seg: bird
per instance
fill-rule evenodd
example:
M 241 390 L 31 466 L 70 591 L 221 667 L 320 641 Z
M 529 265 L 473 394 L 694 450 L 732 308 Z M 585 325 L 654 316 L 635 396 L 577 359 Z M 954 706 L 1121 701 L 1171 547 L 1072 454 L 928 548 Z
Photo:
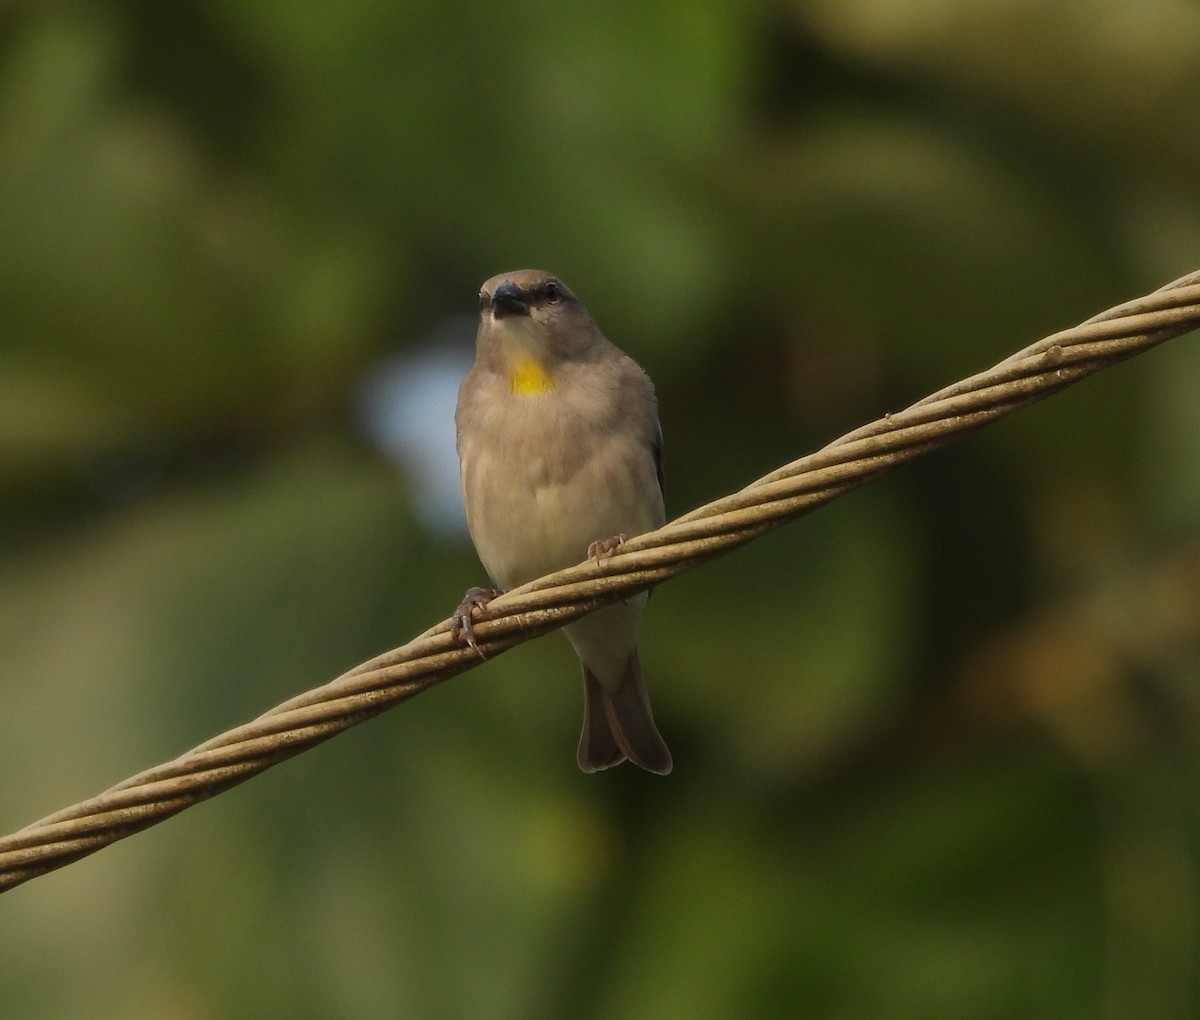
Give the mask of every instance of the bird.
M 473 631 L 473 614 L 485 616 L 488 602 L 503 591 L 589 558 L 599 563 L 631 537 L 655 529 L 665 522 L 662 467 L 662 436 L 653 384 L 641 366 L 606 338 L 575 294 L 557 276 L 542 270 L 525 269 L 493 276 L 480 289 L 475 359 L 460 385 L 455 419 L 462 491 L 469 534 L 495 589 L 470 588 L 452 618 L 452 633 L 480 653 Z M 582 666 L 584 713 L 576 760 L 581 770 L 591 774 L 627 760 L 649 772 L 667 775 L 673 760 L 654 720 L 637 650 L 637 636 L 649 593 L 641 592 L 562 627 Z

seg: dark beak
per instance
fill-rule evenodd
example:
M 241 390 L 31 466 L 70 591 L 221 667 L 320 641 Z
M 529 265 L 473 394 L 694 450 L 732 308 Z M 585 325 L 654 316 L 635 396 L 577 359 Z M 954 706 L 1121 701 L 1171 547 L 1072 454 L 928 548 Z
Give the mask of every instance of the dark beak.
M 492 296 L 492 303 L 493 313 L 498 319 L 510 315 L 529 315 L 530 305 L 527 294 L 511 281 L 505 281 L 497 286 Z

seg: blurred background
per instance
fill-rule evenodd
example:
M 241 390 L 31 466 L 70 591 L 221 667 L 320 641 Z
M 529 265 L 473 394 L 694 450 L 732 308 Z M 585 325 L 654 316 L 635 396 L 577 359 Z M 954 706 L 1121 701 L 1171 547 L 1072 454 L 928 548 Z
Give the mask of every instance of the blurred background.
M 461 525 L 451 420 L 458 381 L 471 357 L 478 284 L 499 271 L 533 265 L 558 271 L 657 383 L 667 445 L 668 513 L 677 515 L 1050 333 L 1200 267 L 1200 5 L 1184 0 L 836 0 L 583 5 L 247 0 L 17 3 L 0 11 L 0 823 L 7 833 L 229 728 L 440 621 L 483 575 Z M 1010 1018 L 1200 1017 L 1200 336 L 1118 367 L 658 590 L 645 620 L 641 657 L 677 770 L 665 781 L 628 767 L 588 778 L 573 763 L 581 701 L 575 656 L 556 634 L 518 649 L 177 818 L 0 897 L 0 1015 L 27 1018 Z

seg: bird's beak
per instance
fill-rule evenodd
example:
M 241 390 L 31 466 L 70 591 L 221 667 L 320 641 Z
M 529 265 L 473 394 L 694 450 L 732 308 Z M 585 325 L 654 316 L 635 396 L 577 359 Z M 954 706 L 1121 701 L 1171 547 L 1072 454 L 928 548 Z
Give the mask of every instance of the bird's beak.
M 497 318 L 513 315 L 527 316 L 531 310 L 527 294 L 511 281 L 505 281 L 498 285 L 492 295 L 492 307 L 493 315 Z

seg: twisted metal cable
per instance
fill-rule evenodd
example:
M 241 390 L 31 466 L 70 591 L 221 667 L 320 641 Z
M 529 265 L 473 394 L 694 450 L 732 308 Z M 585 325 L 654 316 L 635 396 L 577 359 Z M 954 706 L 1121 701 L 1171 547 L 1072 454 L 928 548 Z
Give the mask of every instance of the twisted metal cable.
M 684 571 L 740 545 L 867 482 L 879 474 L 1055 392 L 1090 374 L 1200 326 L 1200 272 L 1195 272 L 1141 298 L 1105 311 L 1076 327 L 1052 335 L 977 374 L 851 432 L 818 451 L 778 469 L 737 492 L 700 507 L 657 530 L 631 539 L 601 563 L 588 561 L 528 583 L 492 601 L 475 631 L 479 646 L 488 657 Z M 48 816 L 0 840 L 0 892 L 65 865 L 227 789 L 479 663 L 479 657 L 450 637 L 448 619 L 402 646 L 358 666 L 329 683 L 284 702 L 254 720 L 208 740 L 179 757 L 134 776 L 96 796 Z

